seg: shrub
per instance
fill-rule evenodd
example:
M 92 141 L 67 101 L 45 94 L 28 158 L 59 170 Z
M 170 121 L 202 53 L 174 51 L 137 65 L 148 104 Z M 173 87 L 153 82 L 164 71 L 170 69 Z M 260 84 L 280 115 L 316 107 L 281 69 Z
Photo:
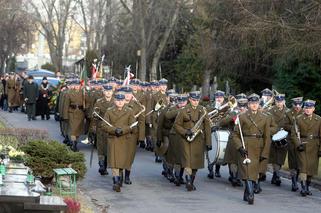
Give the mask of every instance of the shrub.
M 63 168 L 70 167 L 77 171 L 78 175 L 77 178 L 83 178 L 86 172 L 86 170 L 84 154 L 79 152 L 73 152 L 69 150 L 66 146 L 58 142 L 54 141 L 31 141 L 20 148 L 26 153 L 26 165 L 30 167 L 33 171 L 35 176 L 41 176 L 43 180 L 47 179 L 52 179 L 54 175 L 53 169 L 58 168 Z

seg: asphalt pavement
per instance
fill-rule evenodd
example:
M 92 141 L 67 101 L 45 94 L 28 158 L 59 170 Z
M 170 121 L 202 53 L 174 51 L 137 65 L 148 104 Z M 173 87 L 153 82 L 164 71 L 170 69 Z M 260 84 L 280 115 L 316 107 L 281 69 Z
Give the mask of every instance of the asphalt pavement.
M 168 182 L 161 174 L 162 166 L 154 162 L 154 157 L 153 153 L 137 148 L 137 152 L 132 171 L 132 185 L 123 185 L 122 192 L 118 193 L 112 191 L 112 180 L 111 175 L 102 176 L 98 174 L 98 166 L 96 149 L 94 155 L 92 167 L 89 166 L 89 161 L 92 148 L 90 145 L 81 144 L 78 149 L 86 155 L 87 172 L 85 178 L 77 184 L 81 190 L 97 208 L 99 213 L 103 208 L 109 212 L 122 213 L 132 212 L 136 213 L 163 212 L 171 213 L 184 212 L 222 212 L 226 213 L 233 212 L 256 212 L 277 212 L 281 213 L 290 212 L 318 212 L 321 207 L 321 191 L 312 187 L 313 196 L 301 197 L 299 192 L 291 192 L 291 184 L 289 180 L 282 178 L 282 183 L 280 187 L 270 184 L 271 177 L 268 173 L 267 181 L 262 184 L 263 192 L 255 196 L 255 201 L 254 205 L 249 205 L 242 200 L 243 194 L 243 188 L 239 187 L 232 187 L 228 181 L 228 170 L 226 166 L 221 168 L 222 177 L 211 180 L 207 178 L 207 169 L 203 169 L 198 172 L 195 182 L 197 190 L 192 192 L 187 192 L 184 186 L 177 187 L 173 184 Z M 19 112 L 11 113 L 0 111 L 0 119 L 5 122 L 8 126 L 24 128 L 31 128 L 44 129 L 48 131 L 51 138 L 55 140 L 62 141 L 59 128 L 59 123 L 51 119 L 47 121 L 38 120 L 34 121 L 27 121 L 26 115 Z

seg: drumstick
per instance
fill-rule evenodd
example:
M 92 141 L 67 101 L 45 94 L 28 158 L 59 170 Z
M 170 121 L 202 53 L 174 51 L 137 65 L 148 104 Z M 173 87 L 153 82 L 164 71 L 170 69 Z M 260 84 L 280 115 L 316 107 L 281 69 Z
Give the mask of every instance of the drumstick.
M 238 125 L 239 130 L 242 144 L 243 149 L 245 150 L 245 146 L 244 139 L 241 126 L 239 118 L 239 115 L 237 115 L 237 117 L 236 121 Z M 243 164 L 250 164 L 251 162 L 251 161 L 246 154 L 244 161 L 243 160 Z

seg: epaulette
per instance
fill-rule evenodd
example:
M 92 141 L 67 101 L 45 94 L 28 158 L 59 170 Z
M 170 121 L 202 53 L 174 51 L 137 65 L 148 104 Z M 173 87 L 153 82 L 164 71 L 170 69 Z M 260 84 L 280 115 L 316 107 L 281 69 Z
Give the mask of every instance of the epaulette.
M 273 115 L 269 112 L 267 111 L 263 112 L 262 110 L 262 114 L 265 116 L 271 116 Z
M 113 110 L 115 107 L 116 106 L 112 106 L 108 108 L 107 107 L 107 111 Z
M 301 118 L 303 115 L 304 114 L 299 114 L 298 116 L 297 114 L 296 120 Z
M 315 118 L 313 119 L 317 120 L 320 120 L 321 118 L 319 115 L 315 114 Z
M 287 113 L 291 112 L 291 109 L 287 108 L 286 110 L 286 114 Z

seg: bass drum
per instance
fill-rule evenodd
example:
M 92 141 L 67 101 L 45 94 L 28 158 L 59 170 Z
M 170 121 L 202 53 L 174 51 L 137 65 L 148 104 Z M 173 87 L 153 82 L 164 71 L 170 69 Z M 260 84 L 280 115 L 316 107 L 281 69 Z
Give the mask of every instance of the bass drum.
M 208 151 L 207 156 L 208 160 L 208 164 L 223 164 L 225 153 L 226 148 L 229 138 L 230 132 L 227 130 L 216 130 L 218 131 L 214 131 L 211 133 L 212 149 L 213 150 Z

